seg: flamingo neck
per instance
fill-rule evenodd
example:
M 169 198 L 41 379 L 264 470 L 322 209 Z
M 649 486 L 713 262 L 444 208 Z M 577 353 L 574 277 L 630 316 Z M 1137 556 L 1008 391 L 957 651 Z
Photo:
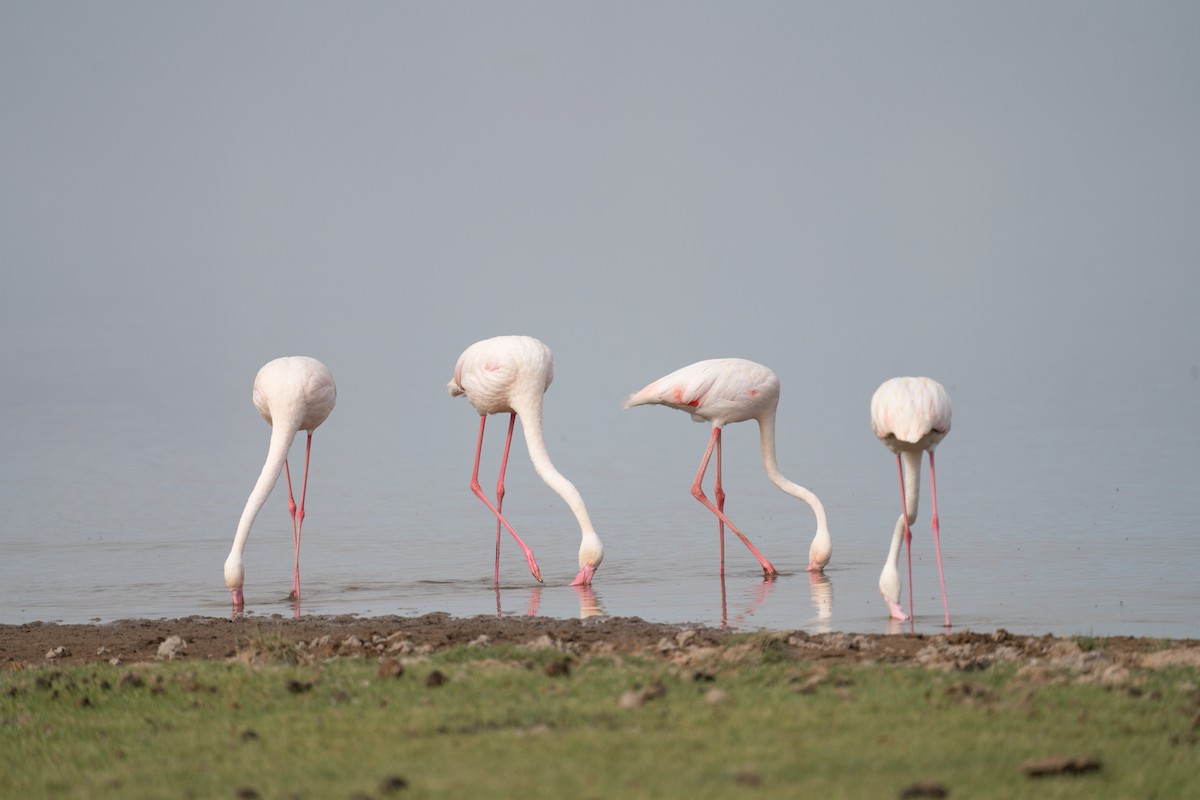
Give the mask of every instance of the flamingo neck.
M 779 468 L 776 455 L 775 432 L 775 415 L 772 411 L 759 419 L 761 452 L 765 471 L 769 479 L 784 492 L 808 504 L 815 514 L 817 522 L 817 530 L 810 548 L 810 561 L 818 562 L 822 566 L 827 563 L 831 555 L 832 547 L 825 509 L 818 497 L 811 491 L 791 481 L 783 475 Z
M 280 424 L 276 422 L 273 426 L 267 457 L 259 477 L 250 495 L 242 513 L 234 539 L 231 555 L 241 553 L 257 515 L 268 498 L 282 471 L 291 445 L 298 431 L 295 425 Z
M 538 402 L 526 404 L 516 410 L 521 421 L 528 452 L 536 472 L 542 480 L 564 500 L 575 516 L 585 539 L 596 535 L 582 497 L 574 485 L 555 468 L 546 449 L 542 427 L 540 397 Z
M 923 450 L 905 450 L 899 454 L 903 465 L 904 488 L 905 496 L 905 505 L 910 526 L 916 521 L 919 502 L 921 465 Z M 903 527 L 903 517 L 897 521 L 899 525 Z

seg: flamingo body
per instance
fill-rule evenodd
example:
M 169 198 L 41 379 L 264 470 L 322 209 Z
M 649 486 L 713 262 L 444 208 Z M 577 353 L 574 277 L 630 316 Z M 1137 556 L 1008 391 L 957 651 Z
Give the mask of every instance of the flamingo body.
M 757 558 L 767 576 L 778 573 L 723 513 L 724 493 L 721 484 L 721 430 L 725 425 L 754 419 L 759 422 L 761 451 L 765 470 L 770 480 L 785 492 L 807 503 L 816 514 L 818 527 L 809 550 L 809 571 L 819 572 L 828 564 L 832 553 L 832 543 L 823 506 L 815 494 L 785 478 L 778 468 L 775 449 L 775 421 L 780 391 L 780 383 L 775 373 L 764 365 L 741 358 L 726 358 L 701 361 L 675 371 L 655 381 L 629 397 L 624 404 L 626 408 L 648 404 L 663 405 L 687 412 L 696 422 L 709 422 L 712 428 L 709 445 L 692 488 L 692 494 L 718 517 L 722 542 L 724 526 L 728 525 Z M 717 453 L 716 504 L 709 502 L 700 485 L 714 447 Z
M 911 542 L 911 526 L 917 517 L 922 452 L 929 454 L 933 512 L 931 520 L 944 605 L 946 626 L 950 625 L 940 549 L 940 529 L 936 501 L 936 481 L 934 469 L 934 449 L 950 431 L 952 412 L 951 403 L 943 386 L 933 379 L 922 377 L 898 377 L 884 382 L 875 392 L 871 401 L 871 424 L 876 437 L 896 455 L 901 488 L 902 510 L 895 527 L 891 545 L 880 579 L 879 586 L 892 617 L 903 620 L 910 617 L 899 604 L 900 578 L 898 566 L 901 543 L 907 544 L 909 569 L 910 609 L 912 604 Z
M 497 541 L 495 579 L 498 584 L 500 526 L 507 528 L 524 552 L 532 574 L 540 581 L 540 572 L 532 553 L 502 515 L 503 481 L 515 418 L 520 417 L 528 451 L 535 470 L 545 483 L 563 498 L 576 517 L 581 529 L 581 544 L 578 556 L 579 572 L 571 585 L 586 585 L 590 583 L 603 558 L 603 546 L 593 527 L 581 496 L 574 485 L 558 472 L 551 461 L 545 445 L 542 427 L 543 398 L 553 379 L 553 359 L 550 349 L 538 339 L 526 336 L 500 336 L 474 343 L 462 353 L 456 364 L 453 377 L 447 386 L 451 396 L 465 395 L 481 418 L 474 471 L 471 482 L 472 492 L 491 509 L 497 520 Z M 494 506 L 487 498 L 478 483 L 478 471 L 485 423 L 488 414 L 510 414 L 508 439 L 504 450 Z
M 289 508 L 293 523 L 294 547 L 294 575 L 292 597 L 298 601 L 300 593 L 298 557 L 301 530 L 305 512 L 305 500 L 310 451 L 313 431 L 328 417 L 336 402 L 336 386 L 328 368 L 318 360 L 307 356 L 292 356 L 274 359 L 260 369 L 254 381 L 252 399 L 257 410 L 273 428 L 266 461 L 240 518 L 232 548 L 224 567 L 225 581 L 231 593 L 234 606 L 240 609 L 244 604 L 244 568 L 242 556 L 245 544 L 257 515 L 277 482 L 280 472 L 287 470 L 287 454 L 297 433 L 302 430 L 308 433 L 301 501 L 296 505 L 288 471 Z

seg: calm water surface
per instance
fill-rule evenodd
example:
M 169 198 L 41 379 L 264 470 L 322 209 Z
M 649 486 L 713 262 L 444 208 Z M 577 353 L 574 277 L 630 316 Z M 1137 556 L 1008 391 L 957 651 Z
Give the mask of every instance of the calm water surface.
M 499 591 L 491 585 L 495 522 L 466 488 L 475 427 L 465 403 L 446 416 L 450 436 L 417 435 L 407 445 L 428 454 L 419 468 L 399 452 L 370 452 L 368 432 L 331 424 L 317 432 L 302 552 L 303 605 L 289 604 L 291 551 L 285 492 L 278 486 L 260 516 L 246 548 L 248 614 L 473 615 L 609 616 L 754 629 L 867 632 L 941 630 L 941 605 L 929 528 L 927 472 L 914 537 L 915 621 L 902 625 L 888 620 L 876 586 L 898 505 L 893 460 L 867 431 L 847 445 L 839 429 L 802 437 L 781 424 L 780 461 L 789 477 L 816 490 L 827 506 L 835 543 L 834 558 L 823 578 L 802 572 L 815 523 L 807 507 L 776 490 L 762 474 L 753 425 L 732 426 L 726 434 L 727 511 L 783 574 L 768 582 L 736 537 L 726 537 L 727 575 L 719 577 L 716 523 L 687 493 L 707 431 L 666 410 L 652 408 L 609 436 L 588 428 L 550 437 L 551 455 L 584 493 L 608 553 L 591 590 L 572 588 L 579 532 L 567 508 L 533 473 L 520 442 L 510 464 L 506 512 L 538 557 L 546 582 L 538 586 L 506 532 Z M 1198 637 L 1200 539 L 1192 500 L 1197 472 L 1191 460 L 1200 440 L 1195 431 L 1165 424 L 1122 441 L 1096 439 L 1086 421 L 1034 430 L 974 425 L 958 410 L 954 430 L 938 452 L 940 509 L 947 584 L 955 628 L 1038 633 Z M 252 418 L 228 437 L 196 441 L 168 436 L 139 424 L 79 442 L 32 429 L 18 436 L 8 464 L 0 587 L 0 622 L 60 621 L 69 623 L 230 613 L 221 571 L 237 519 L 266 451 L 267 426 Z M 503 424 L 490 428 L 482 484 L 493 485 Z

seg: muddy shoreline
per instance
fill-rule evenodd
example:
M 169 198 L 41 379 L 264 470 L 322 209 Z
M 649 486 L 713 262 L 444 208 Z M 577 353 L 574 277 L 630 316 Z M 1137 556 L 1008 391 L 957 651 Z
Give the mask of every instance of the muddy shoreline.
M 652 623 L 636 618 L 573 619 L 472 617 L 456 618 L 442 612 L 416 617 L 385 616 L 364 618 L 353 616 L 240 618 L 189 617 L 165 620 L 126 620 L 97 624 L 30 623 L 0 626 L 0 665 L 10 671 L 51 664 L 70 665 L 105 662 L 123 664 L 169 659 L 216 660 L 243 657 L 265 647 L 289 646 L 309 658 L 428 653 L 460 645 L 552 647 L 579 656 L 603 654 L 638 654 L 678 662 L 738 650 L 784 649 L 796 659 L 828 663 L 914 663 L 941 668 L 969 670 L 1006 662 L 1084 672 L 1200 664 L 1200 640 L 1171 640 L 1137 637 L 1071 637 L 1014 635 L 1002 630 L 987 632 L 958 631 L 947 634 L 810 634 L 800 631 L 737 633 L 715 628 Z

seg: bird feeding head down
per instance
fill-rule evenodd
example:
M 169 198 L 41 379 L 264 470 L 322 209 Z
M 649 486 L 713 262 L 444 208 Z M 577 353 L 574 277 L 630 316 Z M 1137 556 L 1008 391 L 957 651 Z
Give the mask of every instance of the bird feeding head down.
M 231 553 L 224 565 L 225 582 L 231 593 L 234 606 L 239 608 L 244 605 L 243 587 L 244 583 L 244 568 L 240 554 Z
M 826 525 L 819 525 L 818 530 L 810 546 L 809 556 L 810 560 L 807 571 L 815 573 L 823 573 L 824 567 L 831 561 L 832 549 L 831 536 Z
M 585 536 L 580 548 L 578 562 L 581 570 L 570 585 L 574 586 L 590 584 L 604 557 L 603 546 L 598 536 L 592 532 L 591 536 Z

